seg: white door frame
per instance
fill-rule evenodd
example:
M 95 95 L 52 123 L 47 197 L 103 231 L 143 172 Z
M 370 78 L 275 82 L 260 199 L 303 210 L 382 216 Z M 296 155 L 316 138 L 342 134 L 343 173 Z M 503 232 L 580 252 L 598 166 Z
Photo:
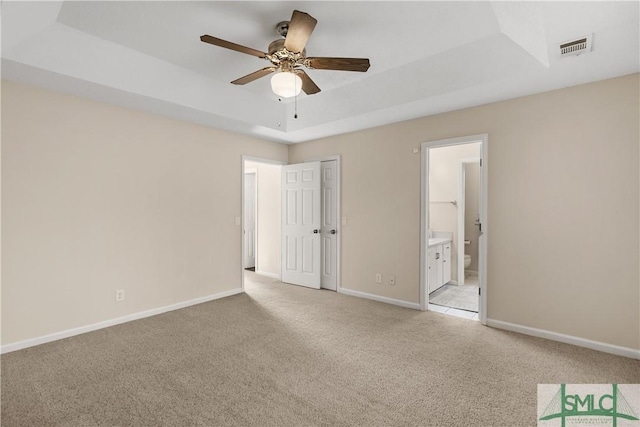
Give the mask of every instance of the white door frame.
M 250 161 L 275 165 L 283 165 L 286 163 L 281 161 L 244 155 L 241 155 L 241 172 L 240 176 L 241 186 L 241 210 L 239 218 L 240 218 L 240 239 L 241 243 L 240 254 L 240 264 L 241 286 L 242 292 L 245 292 L 244 273 L 244 237 L 242 231 L 244 228 L 244 202 L 245 190 L 244 185 L 245 163 L 246 161 Z M 256 263 L 257 261 L 257 246 L 256 248 Z M 280 276 L 278 280 L 282 279 L 280 274 Z M 256 198 L 257 196 L 257 190 L 256 192 Z M 258 218 L 256 217 L 256 223 Z M 256 229 L 257 231 L 257 224 Z
M 487 214 L 488 188 L 488 133 L 469 136 L 424 142 L 421 145 L 421 198 L 420 203 L 421 207 L 420 224 L 420 309 L 424 311 L 428 309 L 428 298 L 426 272 L 427 252 L 428 248 L 427 233 L 429 218 L 428 202 L 429 198 L 429 187 L 427 181 L 429 170 L 429 149 L 433 148 L 477 142 L 481 142 L 481 156 L 482 162 L 481 173 L 480 220 L 482 227 L 482 232 L 479 238 L 479 285 L 481 294 L 479 300 L 479 321 L 486 326 L 487 312 L 487 243 L 489 227 Z
M 465 222 L 466 206 L 465 196 L 466 190 L 465 186 L 466 170 L 466 164 L 479 163 L 481 158 L 477 157 L 474 158 L 464 158 L 459 160 L 458 182 L 457 211 L 457 228 L 458 232 L 457 249 L 457 257 L 458 261 L 457 266 L 457 284 L 461 286 L 464 285 L 464 260 L 465 250 L 464 246 L 465 238 L 465 233 L 461 233 L 460 230 L 466 230 Z
M 336 160 L 336 185 L 337 189 L 336 194 L 336 201 L 337 236 L 336 247 L 337 245 L 336 254 L 336 272 L 337 276 L 336 285 L 336 292 L 341 293 L 341 239 L 342 230 L 341 201 L 341 155 L 333 155 L 319 158 L 305 160 L 305 162 L 321 161 L 329 161 Z
M 254 269 L 257 269 L 258 261 L 257 247 L 258 235 L 258 219 L 257 215 L 258 211 L 257 201 L 258 199 L 257 195 L 258 193 L 258 168 L 244 168 L 243 176 L 252 174 L 255 176 L 254 179 Z M 243 243 L 245 234 L 244 231 L 244 217 L 245 213 L 244 200 L 244 195 L 243 197 L 242 223 L 243 239 Z M 246 248 L 243 247 L 243 267 L 246 268 L 244 264 L 245 258 L 245 252 Z

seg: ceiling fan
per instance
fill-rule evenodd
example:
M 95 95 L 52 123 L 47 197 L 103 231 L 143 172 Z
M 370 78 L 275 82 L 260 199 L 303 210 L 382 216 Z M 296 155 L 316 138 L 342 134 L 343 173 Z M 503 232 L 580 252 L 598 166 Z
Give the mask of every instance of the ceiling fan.
M 305 47 L 317 23 L 316 19 L 306 13 L 294 10 L 290 21 L 284 21 L 277 24 L 276 30 L 283 38 L 270 43 L 267 53 L 208 35 L 200 36 L 201 41 L 268 60 L 272 65 L 232 81 L 231 84 L 243 85 L 275 72 L 271 82 L 273 92 L 282 97 L 289 97 L 297 95 L 302 90 L 308 95 L 320 92 L 319 88 L 302 68 L 349 71 L 366 72 L 370 66 L 369 59 L 363 58 L 307 57 Z

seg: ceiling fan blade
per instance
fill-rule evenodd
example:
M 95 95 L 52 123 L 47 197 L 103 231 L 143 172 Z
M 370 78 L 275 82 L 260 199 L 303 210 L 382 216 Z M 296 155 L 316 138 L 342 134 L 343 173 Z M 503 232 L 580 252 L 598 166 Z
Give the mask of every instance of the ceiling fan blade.
M 291 20 L 290 20 L 284 44 L 285 48 L 291 52 L 295 53 L 299 53 L 303 51 L 312 32 L 317 24 L 317 20 L 306 13 L 294 10 Z
M 243 85 L 251 82 L 267 75 L 273 72 L 278 68 L 274 67 L 267 67 L 260 70 L 254 72 L 242 77 L 235 80 L 230 83 L 238 85 Z
M 315 69 L 339 70 L 346 71 L 350 71 L 365 72 L 369 69 L 370 65 L 369 59 L 365 58 L 341 58 L 319 57 L 307 57 L 309 67 Z
M 208 35 L 204 35 L 200 37 L 201 41 L 207 43 L 226 48 L 232 50 L 251 55 L 256 56 L 260 58 L 265 58 L 267 54 L 263 52 L 231 42 L 218 38 Z
M 320 92 L 321 90 L 309 76 L 307 73 L 297 68 L 294 72 L 301 77 L 302 81 L 302 89 L 307 95 L 311 95 Z

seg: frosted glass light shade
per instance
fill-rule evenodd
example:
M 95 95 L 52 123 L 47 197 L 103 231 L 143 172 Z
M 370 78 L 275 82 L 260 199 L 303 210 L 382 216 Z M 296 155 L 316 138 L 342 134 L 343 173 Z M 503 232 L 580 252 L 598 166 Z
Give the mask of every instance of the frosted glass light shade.
M 278 72 L 271 79 L 271 86 L 274 93 L 279 96 L 285 98 L 296 96 L 301 92 L 302 82 L 301 78 L 298 75 L 291 72 Z

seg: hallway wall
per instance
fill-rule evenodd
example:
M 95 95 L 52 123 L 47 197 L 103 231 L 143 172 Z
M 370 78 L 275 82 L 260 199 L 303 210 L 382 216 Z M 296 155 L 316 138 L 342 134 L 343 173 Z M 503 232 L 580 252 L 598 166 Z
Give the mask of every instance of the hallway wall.
M 245 161 L 245 168 L 257 168 L 258 174 L 257 203 L 258 207 L 257 226 L 257 258 L 256 273 L 265 274 L 272 277 L 280 277 L 281 265 L 280 253 L 281 249 L 281 165 L 249 161 Z

